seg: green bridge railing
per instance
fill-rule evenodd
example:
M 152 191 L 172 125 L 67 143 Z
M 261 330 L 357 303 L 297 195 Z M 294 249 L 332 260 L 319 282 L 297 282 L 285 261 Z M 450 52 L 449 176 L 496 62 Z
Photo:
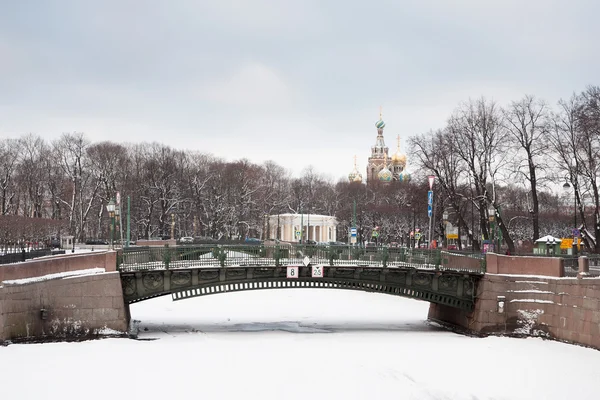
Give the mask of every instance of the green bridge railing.
M 480 257 L 474 262 L 472 255 L 466 256 L 458 255 L 439 250 L 403 248 L 344 246 L 327 246 L 292 244 L 276 244 L 274 245 L 191 245 L 171 247 L 137 247 L 119 250 L 117 259 L 118 269 L 123 272 L 162 269 L 241 266 L 277 266 L 302 265 L 307 256 L 311 264 L 335 266 L 387 267 L 406 267 L 461 271 L 481 273 L 485 271 L 485 259 Z

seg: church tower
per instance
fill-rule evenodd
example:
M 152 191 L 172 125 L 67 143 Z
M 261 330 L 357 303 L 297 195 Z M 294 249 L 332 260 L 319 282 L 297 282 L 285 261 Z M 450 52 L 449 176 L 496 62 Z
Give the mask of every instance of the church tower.
M 367 183 L 372 183 L 379 180 L 379 173 L 383 168 L 388 169 L 387 162 L 389 149 L 385 144 L 383 133 L 385 127 L 385 123 L 382 119 L 382 112 L 380 107 L 380 114 L 379 119 L 375 124 L 377 131 L 377 135 L 375 145 L 371 147 L 371 155 L 368 159 L 366 175 Z

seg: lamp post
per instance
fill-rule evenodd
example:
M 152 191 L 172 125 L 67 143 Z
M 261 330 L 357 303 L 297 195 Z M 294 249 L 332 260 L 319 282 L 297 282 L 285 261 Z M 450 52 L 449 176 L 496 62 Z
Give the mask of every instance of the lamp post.
M 447 246 L 445 246 L 447 249 L 448 245 L 448 241 L 447 237 L 448 237 L 447 227 L 448 219 L 449 215 L 447 210 L 444 210 L 442 215 L 443 219 L 444 229 L 444 235 L 443 242 L 441 242 Z
M 494 226 L 495 218 L 495 208 L 490 204 L 488 208 L 488 216 L 490 224 L 489 236 L 489 240 L 492 245 L 493 248 L 494 246 L 494 232 L 495 224 Z M 494 252 L 498 253 L 499 249 L 498 249 L 494 249 Z
M 277 217 L 277 234 L 276 236 L 277 240 L 280 240 L 280 215 L 278 212 Z
M 415 248 L 416 246 L 416 227 L 415 210 L 412 204 L 413 203 L 408 202 L 407 206 L 412 209 L 413 223 L 413 227 L 412 232 L 413 234 L 411 239 L 409 236 L 410 244 L 409 242 L 410 246 L 409 247 Z
M 118 243 L 122 242 L 119 242 L 121 229 L 120 216 L 120 205 L 116 205 L 115 207 L 115 211 L 114 215 L 115 215 L 113 228 L 115 233 L 115 239 Z M 118 228 L 118 233 L 117 230 L 117 229 L 114 228 Z
M 108 212 L 111 219 L 110 226 L 110 243 L 111 249 L 114 249 L 113 239 L 114 233 L 115 210 L 115 203 L 114 199 L 111 198 L 109 202 L 106 207 Z
M 576 190 L 575 185 L 573 185 L 574 199 L 574 224 L 573 233 L 572 254 L 576 256 L 578 248 L 577 246 L 578 242 L 577 227 L 577 219 L 576 194 Z M 563 188 L 565 191 L 569 191 L 571 186 L 565 177 L 565 183 L 563 184 Z

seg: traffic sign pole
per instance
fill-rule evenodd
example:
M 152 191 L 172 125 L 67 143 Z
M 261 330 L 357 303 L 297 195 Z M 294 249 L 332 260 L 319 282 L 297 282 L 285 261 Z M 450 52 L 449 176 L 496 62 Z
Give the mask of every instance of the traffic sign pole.
M 436 176 L 431 175 L 429 177 L 428 175 L 428 180 L 430 189 L 428 192 L 428 214 L 429 220 L 428 239 L 428 243 L 427 245 L 430 250 L 431 248 L 432 227 L 433 201 L 433 188 L 435 177 Z

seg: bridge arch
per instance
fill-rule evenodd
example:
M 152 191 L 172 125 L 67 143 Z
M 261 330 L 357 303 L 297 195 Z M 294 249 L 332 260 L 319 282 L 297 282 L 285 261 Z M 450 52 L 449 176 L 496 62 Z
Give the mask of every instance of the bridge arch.
M 416 299 L 470 311 L 474 308 L 476 287 L 481 275 L 454 271 L 426 270 L 419 270 L 412 268 L 398 268 L 326 267 L 325 277 L 313 278 L 309 267 L 299 267 L 299 277 L 295 279 L 286 278 L 286 267 L 264 267 L 239 266 L 218 268 L 198 268 L 128 272 L 121 272 L 122 285 L 125 301 L 129 304 L 170 294 L 175 301 L 201 296 L 251 290 L 300 289 L 354 290 L 392 295 Z

